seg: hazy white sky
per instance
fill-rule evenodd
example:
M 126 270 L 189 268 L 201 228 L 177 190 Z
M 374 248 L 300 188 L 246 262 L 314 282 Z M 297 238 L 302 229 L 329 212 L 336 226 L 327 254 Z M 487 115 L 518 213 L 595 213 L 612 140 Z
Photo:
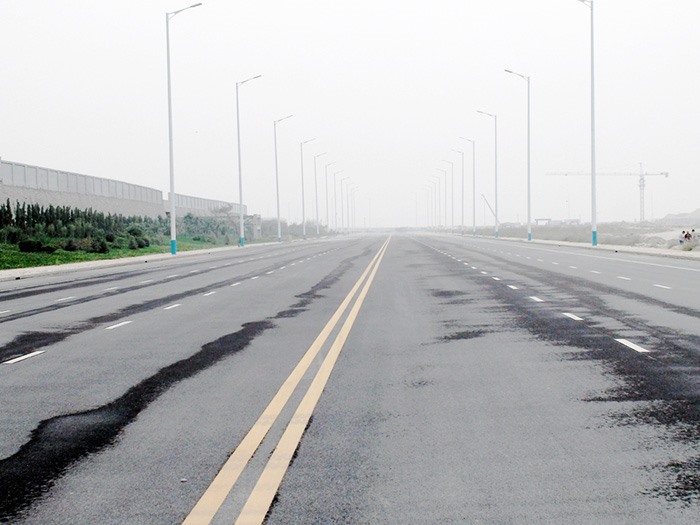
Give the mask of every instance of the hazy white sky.
M 505 67 L 532 76 L 532 157 L 533 217 L 591 219 L 589 178 L 548 176 L 553 171 L 590 171 L 590 10 L 577 0 L 449 0 L 257 1 L 203 0 L 203 4 L 170 20 L 177 192 L 230 201 L 238 201 L 234 83 L 260 73 L 263 77 L 240 87 L 244 200 L 251 212 L 275 216 L 272 120 L 295 114 L 278 126 L 282 215 L 298 222 L 301 215 L 299 142 L 316 137 L 306 148 L 307 217 L 313 218 L 313 155 L 328 152 L 318 159 L 320 212 L 325 221 L 324 167 L 333 161 L 329 174 L 342 169 L 357 185 L 358 222 L 368 219 L 370 199 L 372 225 L 414 225 L 418 192 L 419 222 L 425 223 L 428 178 L 455 161 L 455 223 L 461 223 L 459 157 L 451 148 L 471 149 L 459 136 L 476 139 L 477 224 L 493 222 L 485 213 L 481 193 L 493 204 L 493 120 L 476 113 L 476 109 L 499 114 L 499 215 L 502 222 L 526 219 L 526 83 L 503 71 Z M 0 0 L 0 154 L 4 159 L 127 181 L 168 191 L 165 13 L 188 6 L 193 0 Z M 647 179 L 647 218 L 700 208 L 700 60 L 700 3 L 695 0 L 595 0 L 596 27 L 597 171 L 638 173 L 641 162 L 646 172 L 668 171 L 671 177 Z M 598 184 L 598 222 L 639 218 L 638 177 L 600 177 Z M 466 154 L 466 224 L 471 225 L 471 156 Z

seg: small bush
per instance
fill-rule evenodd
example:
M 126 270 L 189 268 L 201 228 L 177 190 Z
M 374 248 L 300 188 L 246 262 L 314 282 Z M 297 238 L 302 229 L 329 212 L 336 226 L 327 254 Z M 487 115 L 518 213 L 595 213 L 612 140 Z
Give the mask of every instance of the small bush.
M 109 249 L 104 239 L 93 239 L 90 248 L 89 252 L 96 253 L 108 253 Z
M 6 227 L 5 232 L 6 242 L 10 244 L 16 244 L 21 240 L 22 234 L 20 229 L 15 227 Z
M 110 232 L 105 235 L 105 240 L 108 242 L 112 243 L 114 242 L 116 238 L 114 234 Z
M 133 250 L 138 249 L 138 245 L 136 239 L 133 238 L 133 237 L 129 239 L 129 241 L 128 248 Z
M 25 253 L 41 253 L 43 246 L 41 241 L 31 240 L 20 240 L 18 244 L 19 251 Z
M 73 239 L 69 239 L 65 244 L 63 248 L 66 251 L 70 252 L 74 252 L 78 250 L 78 247 Z
M 137 246 L 139 249 L 144 248 L 146 247 L 146 243 L 144 239 L 142 238 L 137 238 L 136 240 Z
M 144 234 L 142 229 L 135 225 L 133 225 L 128 228 L 127 232 L 131 235 L 135 237 L 143 237 Z

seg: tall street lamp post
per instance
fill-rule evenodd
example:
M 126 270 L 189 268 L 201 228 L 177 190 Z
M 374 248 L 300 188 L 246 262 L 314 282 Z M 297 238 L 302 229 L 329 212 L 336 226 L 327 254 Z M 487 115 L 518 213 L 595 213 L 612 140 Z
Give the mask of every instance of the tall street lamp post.
M 595 136 L 595 73 L 594 50 L 594 0 L 578 0 L 590 8 L 590 40 L 591 50 L 590 54 L 591 62 L 591 71 L 590 75 L 591 87 L 591 179 L 591 217 L 592 239 L 592 245 L 597 247 L 597 220 L 596 197 L 596 159 Z
M 464 229 L 465 225 L 464 222 L 464 152 L 453 148 L 452 151 L 460 154 L 461 158 L 461 235 L 464 235 Z
M 306 239 L 306 229 L 305 206 L 305 200 L 304 177 L 304 164 L 303 149 L 304 145 L 315 140 L 317 140 L 314 138 L 307 140 L 300 143 L 301 172 L 301 187 L 302 209 L 302 231 L 303 239 Z
M 334 188 L 334 227 L 337 231 L 338 227 L 338 219 L 337 196 L 337 175 L 344 172 L 344 170 L 339 170 L 333 174 Z
M 314 156 L 314 179 L 315 201 L 315 214 L 316 228 L 316 232 L 317 238 L 320 234 L 319 214 L 318 203 L 318 198 L 317 175 L 317 161 L 316 163 L 317 158 L 326 155 L 326 151 L 325 153 L 318 154 Z
M 472 145 L 472 190 L 473 202 L 472 204 L 473 210 L 472 231 L 473 235 L 476 235 L 475 221 L 476 213 L 476 202 L 475 179 L 475 141 L 471 139 L 463 137 L 458 137 L 462 140 L 469 141 Z
M 444 179 L 444 220 L 445 228 L 446 230 L 448 224 L 447 201 L 447 170 L 439 168 L 435 168 L 439 171 L 442 172 Z
M 438 230 L 441 225 L 442 217 L 442 213 L 440 203 L 440 199 L 442 191 L 441 190 L 441 180 L 439 176 L 433 175 L 430 180 L 437 179 L 437 190 L 435 194 L 436 208 L 436 226 Z
M 173 135 L 172 112 L 171 70 L 170 59 L 170 50 L 169 21 L 179 13 L 192 8 L 203 5 L 198 3 L 173 12 L 165 12 L 166 32 L 166 53 L 167 75 L 168 120 L 169 144 L 169 156 L 170 208 L 171 255 L 177 254 L 176 227 L 175 183 L 174 174 L 174 158 Z
M 344 189 L 344 185 L 345 181 L 349 180 L 351 177 L 342 177 L 340 182 L 341 190 L 340 194 L 341 198 L 341 232 L 345 227 L 345 206 Z
M 531 214 L 531 128 L 530 124 L 531 120 L 530 101 L 530 77 L 507 69 L 505 69 L 505 72 L 515 75 L 523 79 L 527 82 L 527 240 L 532 241 Z
M 329 214 L 329 210 L 328 187 L 328 167 L 338 163 L 335 161 L 325 165 L 325 185 L 326 219 L 326 227 L 328 231 L 330 231 Z
M 236 83 L 236 87 L 235 91 L 236 97 L 236 115 L 237 137 L 239 188 L 239 202 L 240 214 L 239 221 L 240 227 L 239 246 L 243 247 L 245 243 L 245 232 L 243 198 L 242 170 L 241 155 L 240 124 L 239 97 L 239 87 L 245 83 L 261 77 L 263 75 L 257 75 Z
M 443 159 L 443 162 L 450 164 L 451 168 L 451 191 L 450 198 L 451 220 L 451 233 L 454 233 L 454 163 L 451 161 Z
M 498 203 L 498 166 L 497 162 L 498 158 L 497 137 L 498 139 L 497 130 L 497 115 L 477 110 L 477 112 L 491 117 L 494 119 L 494 137 L 495 141 L 494 150 L 494 162 L 495 184 L 494 208 L 495 224 L 495 230 L 494 234 L 497 239 L 499 236 Z
M 290 118 L 294 115 L 289 115 L 273 122 L 274 134 L 275 174 L 276 190 L 277 223 L 277 239 L 280 243 L 282 239 L 281 234 L 280 202 L 279 191 L 278 162 L 277 139 L 277 124 L 282 121 Z

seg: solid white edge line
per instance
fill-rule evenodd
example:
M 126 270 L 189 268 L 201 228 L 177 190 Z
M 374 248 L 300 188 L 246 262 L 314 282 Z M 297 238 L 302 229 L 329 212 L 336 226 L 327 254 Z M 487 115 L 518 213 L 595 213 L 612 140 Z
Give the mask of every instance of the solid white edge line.
M 625 339 L 615 339 L 615 340 L 624 345 L 640 353 L 650 353 L 650 351 Z
M 45 352 L 46 351 L 37 351 L 30 353 L 4 362 L 1 364 L 9 365 L 17 363 L 30 358 L 41 354 Z
M 132 321 L 124 321 L 119 323 L 105 328 L 106 330 L 110 330 L 115 329 L 128 324 L 132 323 Z
M 578 321 L 583 321 L 583 319 L 573 314 L 564 312 L 563 315 L 573 320 Z

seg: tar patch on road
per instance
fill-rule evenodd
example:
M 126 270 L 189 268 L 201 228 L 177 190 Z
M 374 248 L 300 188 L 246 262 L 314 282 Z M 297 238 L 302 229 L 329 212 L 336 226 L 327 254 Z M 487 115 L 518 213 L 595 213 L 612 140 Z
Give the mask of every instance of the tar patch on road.
M 467 330 L 453 333 L 445 336 L 440 337 L 439 341 L 444 342 L 454 341 L 459 340 L 471 339 L 481 337 L 488 332 L 484 330 Z

